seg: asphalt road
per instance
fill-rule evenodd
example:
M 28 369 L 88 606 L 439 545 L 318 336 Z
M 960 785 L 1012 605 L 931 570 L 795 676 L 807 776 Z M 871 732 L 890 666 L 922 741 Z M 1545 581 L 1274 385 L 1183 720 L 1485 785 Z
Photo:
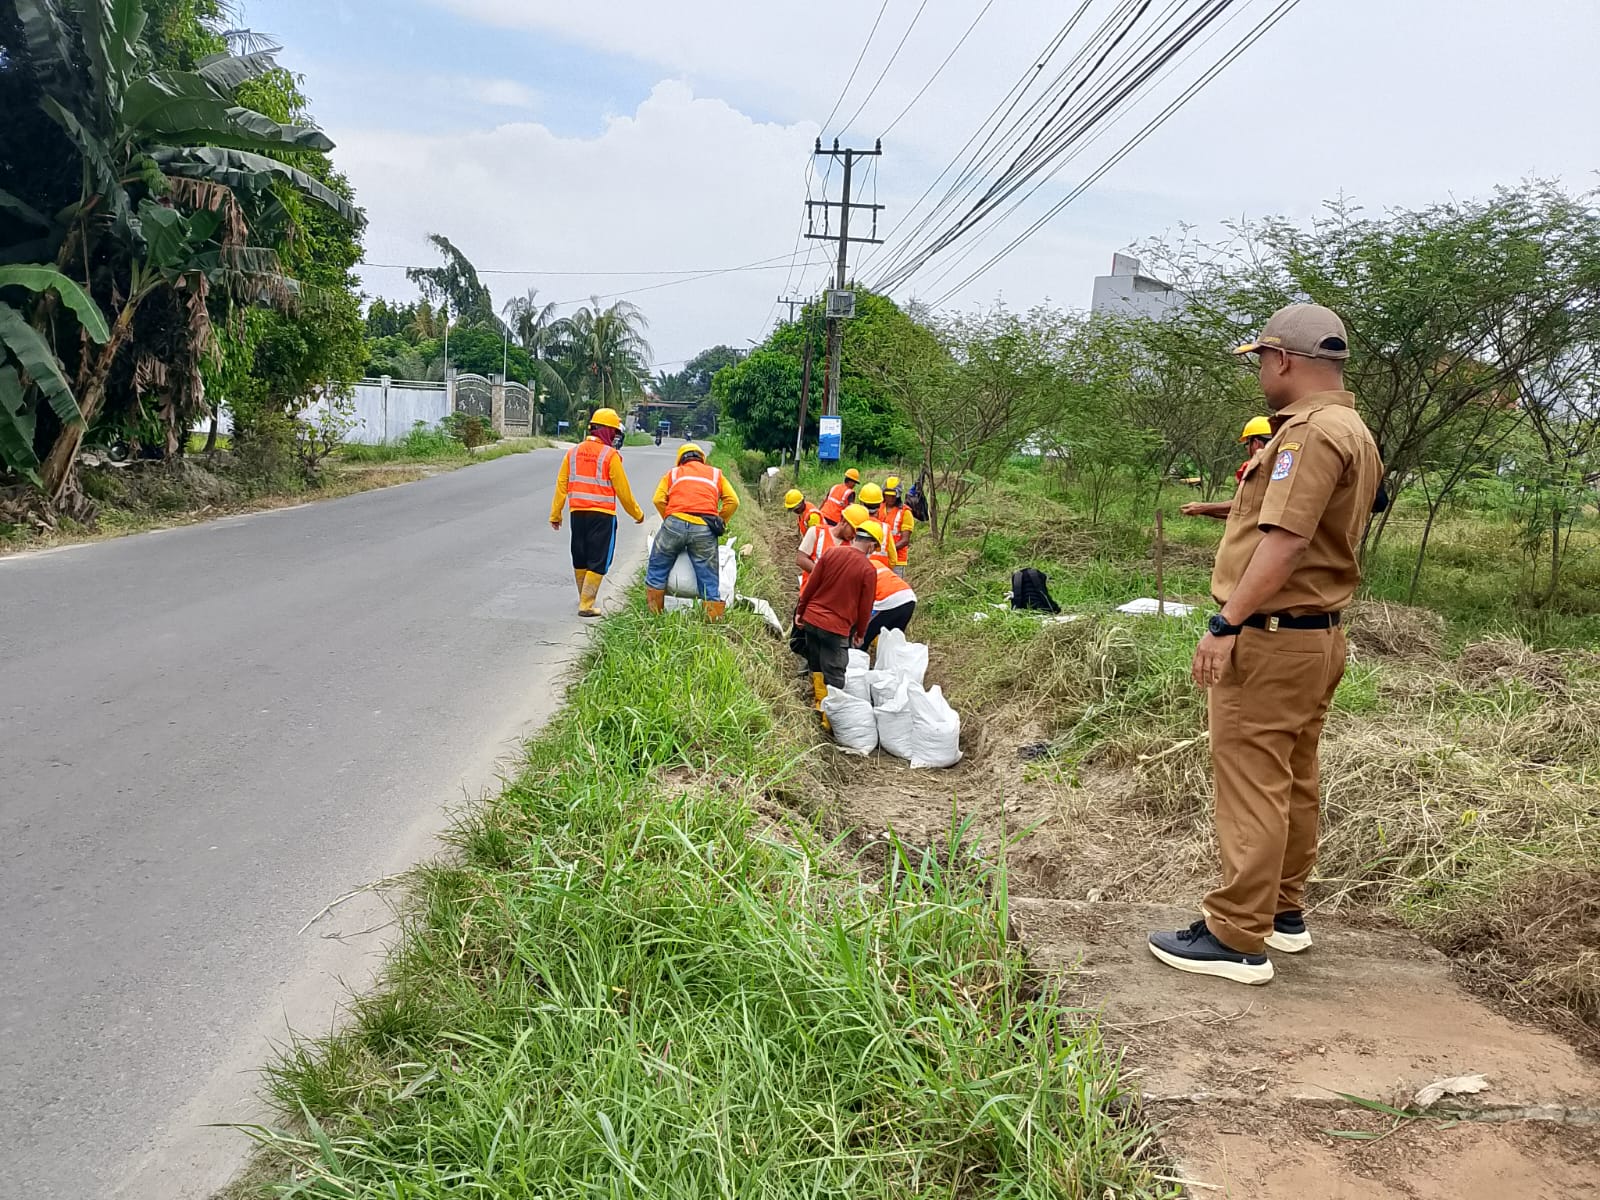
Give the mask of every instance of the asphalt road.
M 204 1124 L 256 1118 L 255 1077 L 269 1039 L 327 1029 L 342 987 L 371 979 L 388 911 L 371 894 L 353 897 L 298 933 L 329 902 L 427 856 L 450 808 L 493 781 L 496 759 L 558 703 L 562 672 L 583 644 L 566 538 L 546 525 L 559 451 L 538 451 L 355 497 L 0 561 L 0 1145 L 5 1147 L 0 1196 L 41 1200 L 206 1195 L 239 1165 L 246 1139 Z M 627 450 L 630 479 L 643 504 L 670 460 L 669 448 Z M 607 599 L 643 560 L 645 530 L 624 517 Z

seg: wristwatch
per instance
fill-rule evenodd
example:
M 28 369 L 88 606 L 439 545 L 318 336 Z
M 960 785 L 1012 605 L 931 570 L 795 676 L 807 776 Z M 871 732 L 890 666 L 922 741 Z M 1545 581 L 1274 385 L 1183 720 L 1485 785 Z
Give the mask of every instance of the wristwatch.
M 1214 636 L 1221 637 L 1236 636 L 1241 630 L 1243 626 L 1228 623 L 1221 613 L 1217 613 L 1210 616 L 1208 623 L 1208 632 Z

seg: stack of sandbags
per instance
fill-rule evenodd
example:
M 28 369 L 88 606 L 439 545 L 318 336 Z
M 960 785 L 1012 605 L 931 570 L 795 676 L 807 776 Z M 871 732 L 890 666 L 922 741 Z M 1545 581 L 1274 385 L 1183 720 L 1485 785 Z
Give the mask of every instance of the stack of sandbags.
M 949 768 L 960 761 L 960 719 L 938 688 L 924 689 L 929 650 L 925 644 L 909 642 L 902 631 L 887 631 L 878 638 L 876 663 L 870 666 L 867 654 L 852 650 L 844 689 L 830 688 L 822 707 L 832 727 L 835 743 L 848 752 L 865 755 L 880 747 L 891 755 L 908 760 L 913 768 Z

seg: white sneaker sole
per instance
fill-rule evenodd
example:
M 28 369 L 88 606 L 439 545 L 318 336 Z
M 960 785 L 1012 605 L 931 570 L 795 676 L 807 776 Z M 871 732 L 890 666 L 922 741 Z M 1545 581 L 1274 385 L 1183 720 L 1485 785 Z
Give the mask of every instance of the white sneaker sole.
M 1260 965 L 1253 965 L 1223 960 L 1194 960 L 1171 955 L 1152 943 L 1146 942 L 1151 952 L 1160 961 L 1180 971 L 1223 978 L 1242 984 L 1257 986 L 1271 982 L 1275 973 L 1270 960 Z
M 1290 934 L 1274 931 L 1265 938 L 1265 944 L 1272 949 L 1291 954 L 1297 954 L 1311 948 L 1313 944 L 1311 934 L 1307 932 L 1299 934 Z

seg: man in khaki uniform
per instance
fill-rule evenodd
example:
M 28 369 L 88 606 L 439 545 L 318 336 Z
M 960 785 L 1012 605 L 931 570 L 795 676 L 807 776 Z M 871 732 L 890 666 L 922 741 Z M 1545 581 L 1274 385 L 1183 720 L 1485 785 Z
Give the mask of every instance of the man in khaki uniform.
M 1211 590 L 1220 607 L 1195 653 L 1191 672 L 1196 685 L 1209 690 L 1209 722 L 1222 885 L 1204 900 L 1205 918 L 1184 931 L 1153 933 L 1148 942 L 1157 959 L 1182 970 L 1261 985 L 1274 977 L 1267 947 L 1295 954 L 1312 944 L 1302 916 L 1304 888 L 1316 858 L 1319 813 L 1318 746 L 1323 722 L 1345 666 L 1346 644 L 1339 618 L 1359 583 L 1358 547 L 1383 472 L 1376 445 L 1343 385 L 1343 362 L 1349 354 L 1345 328 L 1335 312 L 1320 306 L 1299 303 L 1275 312 L 1258 338 L 1235 352 L 1258 355 L 1260 385 L 1271 409 L 1272 439 L 1243 474 L 1216 559 Z

